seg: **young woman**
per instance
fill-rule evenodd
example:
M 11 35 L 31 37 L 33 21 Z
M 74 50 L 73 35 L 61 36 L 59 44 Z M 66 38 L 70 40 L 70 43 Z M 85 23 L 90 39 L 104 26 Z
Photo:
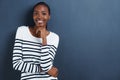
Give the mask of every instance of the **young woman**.
M 47 29 L 47 23 L 50 18 L 50 9 L 48 5 L 44 2 L 38 2 L 33 8 L 33 18 L 35 25 L 31 27 L 29 26 L 22 26 L 18 27 L 16 34 L 15 42 L 14 46 L 13 55 L 13 67 L 16 71 L 17 70 L 21 71 L 21 80 L 57 80 L 58 70 L 53 64 L 54 59 L 57 49 L 59 42 L 59 37 L 56 33 L 52 32 Z

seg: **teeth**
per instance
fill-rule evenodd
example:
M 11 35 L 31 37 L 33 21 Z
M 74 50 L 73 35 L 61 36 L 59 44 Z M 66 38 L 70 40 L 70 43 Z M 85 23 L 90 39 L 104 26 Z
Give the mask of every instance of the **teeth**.
M 39 23 L 43 23 L 43 21 L 39 20 L 40 21 L 36 21 Z

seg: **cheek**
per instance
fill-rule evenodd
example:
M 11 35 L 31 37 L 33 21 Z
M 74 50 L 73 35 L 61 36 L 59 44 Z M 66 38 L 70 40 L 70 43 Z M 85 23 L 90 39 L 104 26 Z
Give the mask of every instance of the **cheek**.
M 34 23 L 36 18 L 34 15 L 33 18 Z
M 36 16 L 33 16 L 33 19 L 36 19 Z
M 44 18 L 48 21 L 49 20 L 49 16 L 45 16 Z

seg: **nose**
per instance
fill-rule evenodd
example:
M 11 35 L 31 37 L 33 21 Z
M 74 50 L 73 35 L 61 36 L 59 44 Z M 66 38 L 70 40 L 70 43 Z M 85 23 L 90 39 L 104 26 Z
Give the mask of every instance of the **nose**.
M 38 17 L 40 20 L 42 17 L 42 16 L 39 12 Z

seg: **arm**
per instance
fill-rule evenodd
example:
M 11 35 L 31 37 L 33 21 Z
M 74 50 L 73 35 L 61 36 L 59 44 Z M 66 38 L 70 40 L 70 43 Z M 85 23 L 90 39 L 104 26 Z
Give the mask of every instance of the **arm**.
M 54 66 L 53 66 L 48 70 L 48 74 L 54 77 L 57 77 L 58 75 L 58 68 Z M 50 51 L 49 49 L 49 53 L 51 57 L 51 58 L 53 62 L 57 51 L 57 48 L 55 46 L 51 46 Z
M 52 68 L 55 55 L 56 55 L 56 51 L 57 49 L 52 45 L 48 45 L 44 46 L 41 46 L 41 52 L 44 54 L 41 54 L 41 59 L 40 57 L 41 61 L 41 64 L 40 65 L 43 72 L 47 72 Z
M 47 41 L 46 36 L 47 36 L 44 29 L 43 30 L 38 30 L 37 32 L 39 36 L 40 35 L 42 39 L 42 45 L 41 50 L 43 50 L 47 51 L 48 55 L 49 53 L 49 58 L 51 59 L 49 59 L 45 56 L 41 56 L 41 62 L 40 67 L 41 65 L 41 70 L 44 72 L 46 72 L 50 75 L 56 77 L 58 74 L 58 70 L 55 66 L 54 68 L 53 65 L 54 58 L 56 54 L 57 49 L 59 41 L 59 36 L 55 34 L 51 34 L 54 35 L 50 37 L 52 38 L 49 39 L 51 44 L 53 45 L 47 45 Z M 48 49 L 49 47 L 49 51 Z M 39 34 L 38 32 L 39 31 Z
M 42 70 L 46 70 L 46 72 L 50 75 L 54 76 L 55 78 L 58 74 L 58 69 L 57 68 L 53 66 L 53 62 L 57 51 L 59 41 L 59 37 L 55 35 L 56 36 L 51 36 L 51 37 L 50 41 L 52 45 L 50 45 L 42 46 L 41 49 L 44 50 L 46 49 L 46 50 L 48 52 L 49 56 L 49 57 L 51 60 L 51 62 L 50 67 L 43 68 L 47 65 L 41 64 L 41 66 Z M 45 48 L 49 47 L 47 48 L 50 48 L 48 50 Z M 44 59 L 44 56 L 43 57 Z
M 18 29 L 16 35 L 14 47 L 13 52 L 13 68 L 16 70 L 18 70 L 22 72 L 32 72 L 30 73 L 40 72 L 40 66 L 38 65 L 28 63 L 23 61 L 22 56 L 23 55 L 22 50 L 22 31 L 21 30 L 23 29 L 19 28 Z

